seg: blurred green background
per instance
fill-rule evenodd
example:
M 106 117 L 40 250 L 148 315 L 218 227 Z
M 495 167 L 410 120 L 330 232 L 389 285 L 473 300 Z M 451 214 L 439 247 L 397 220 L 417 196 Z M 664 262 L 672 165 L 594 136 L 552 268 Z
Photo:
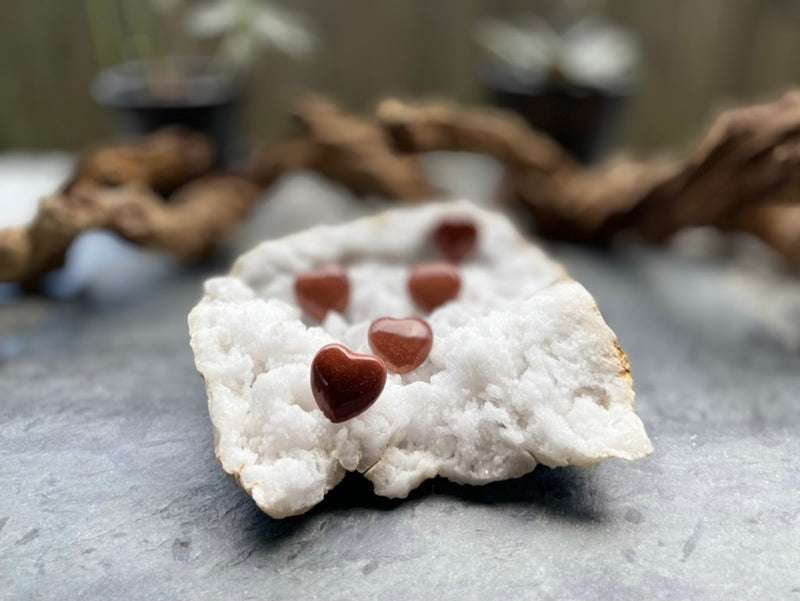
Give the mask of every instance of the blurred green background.
M 479 53 L 473 37 L 475 19 L 483 15 L 511 18 L 520 13 L 547 9 L 543 2 L 516 0 L 284 0 L 279 4 L 303 13 L 318 39 L 318 50 L 307 60 L 297 62 L 278 54 L 261 54 L 253 69 L 244 124 L 249 135 L 274 138 L 287 126 L 285 111 L 297 94 L 307 89 L 329 93 L 351 110 L 366 111 L 384 94 L 449 97 L 467 103 L 481 102 L 484 94 L 477 77 Z M 733 101 L 750 101 L 771 96 L 800 82 L 800 0 L 610 0 L 585 4 L 636 34 L 642 49 L 641 86 L 627 113 L 619 143 L 639 152 L 678 149 L 696 139 L 716 111 Z M 57 148 L 78 150 L 110 134 L 108 118 L 90 99 L 89 82 L 102 63 L 128 58 L 132 51 L 112 29 L 105 34 L 118 41 L 117 56 L 96 57 L 83 0 L 0 0 L 0 150 Z

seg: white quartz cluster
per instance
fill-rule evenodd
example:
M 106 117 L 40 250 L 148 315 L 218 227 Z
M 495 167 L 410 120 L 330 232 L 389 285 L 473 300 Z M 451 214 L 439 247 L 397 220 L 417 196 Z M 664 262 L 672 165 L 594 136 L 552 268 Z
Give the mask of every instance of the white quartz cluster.
M 264 511 L 275 518 L 300 514 L 314 505 L 351 470 L 362 472 L 380 496 L 403 497 L 424 480 L 439 475 L 460 483 L 480 484 L 523 475 L 540 463 L 548 466 L 591 465 L 610 457 L 633 459 L 647 456 L 653 448 L 634 409 L 634 396 L 627 360 L 588 292 L 538 249 L 523 239 L 506 218 L 460 202 L 389 211 L 344 225 L 317 227 L 283 239 L 265 242 L 237 260 L 230 275 L 207 281 L 204 297 L 188 317 L 197 368 L 205 379 L 218 459 Z M 479 226 L 478 246 L 473 256 L 461 264 L 462 289 L 457 299 L 424 316 L 435 332 L 431 355 L 417 370 L 405 375 L 389 374 L 385 388 L 374 405 L 355 419 L 336 425 L 324 417 L 311 394 L 309 369 L 314 355 L 326 343 L 339 342 L 358 352 L 370 353 L 366 334 L 371 321 L 382 316 L 403 317 L 419 315 L 406 291 L 407 272 L 415 263 L 437 257 L 429 238 L 431 230 L 446 216 L 469 217 Z M 292 293 L 296 273 L 335 262 L 345 265 L 352 288 L 346 314 L 330 313 L 321 325 L 302 315 Z

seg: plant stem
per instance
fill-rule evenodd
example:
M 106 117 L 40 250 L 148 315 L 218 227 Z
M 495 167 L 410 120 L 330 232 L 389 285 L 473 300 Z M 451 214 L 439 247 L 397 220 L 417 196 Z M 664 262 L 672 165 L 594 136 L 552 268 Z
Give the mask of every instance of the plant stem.
M 106 67 L 116 62 L 120 56 L 114 51 L 115 45 L 109 32 L 111 25 L 115 20 L 109 9 L 112 5 L 108 0 L 86 0 L 85 7 L 94 54 L 95 62 L 99 67 Z
M 152 30 L 148 22 L 148 17 L 144 3 L 140 0 L 121 0 L 121 6 L 126 20 L 132 33 L 131 38 L 137 58 L 144 60 L 153 59 L 156 55 L 156 44 L 152 34 Z

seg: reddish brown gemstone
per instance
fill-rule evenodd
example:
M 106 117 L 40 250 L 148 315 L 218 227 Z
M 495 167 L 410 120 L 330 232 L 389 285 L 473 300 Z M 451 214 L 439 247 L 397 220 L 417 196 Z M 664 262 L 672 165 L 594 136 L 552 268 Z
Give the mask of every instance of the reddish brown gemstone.
M 404 374 L 411 372 L 422 364 L 429 354 L 432 347 L 433 335 L 431 327 L 425 320 L 418 318 L 397 319 L 389 317 L 384 317 L 376 320 L 371 324 L 368 334 L 369 343 L 373 352 L 383 360 L 389 370 L 395 373 Z
M 433 232 L 433 239 L 436 245 L 445 257 L 452 262 L 459 262 L 474 250 L 477 238 L 477 229 L 475 224 L 470 218 L 462 218 L 452 217 L 443 219 Z
M 429 312 L 457 296 L 460 289 L 461 282 L 458 269 L 453 264 L 441 262 L 421 264 L 413 268 L 408 280 L 408 289 L 413 300 L 420 309 Z
M 387 373 L 385 365 L 379 358 L 372 355 L 356 353 L 341 344 L 333 343 L 325 346 L 318 351 L 312 362 L 311 369 L 311 386 L 313 395 L 320 409 L 328 419 L 335 423 L 344 422 L 364 412 L 377 400 L 384 387 Z
M 321 322 L 329 310 L 343 312 L 346 308 L 349 296 L 349 283 L 346 272 L 341 265 L 330 265 L 317 269 L 304 271 L 298 274 L 295 279 L 295 294 L 298 302 L 305 312 Z

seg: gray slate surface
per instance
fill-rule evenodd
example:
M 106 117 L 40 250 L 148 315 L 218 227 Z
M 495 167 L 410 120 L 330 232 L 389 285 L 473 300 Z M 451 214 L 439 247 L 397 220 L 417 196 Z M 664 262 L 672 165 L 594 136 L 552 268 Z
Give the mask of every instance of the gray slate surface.
M 566 246 L 550 248 L 595 297 L 631 360 L 637 393 L 637 408 L 656 447 L 653 456 L 640 462 L 609 461 L 593 469 L 538 469 L 526 478 L 482 487 L 460 487 L 442 480 L 426 483 L 404 502 L 374 498 L 366 480 L 351 476 L 310 514 L 281 521 L 269 519 L 215 464 L 204 390 L 189 349 L 186 316 L 208 275 L 226 270 L 234 255 L 259 239 L 321 221 L 344 219 L 381 205 L 355 205 L 341 193 L 303 175 L 282 185 L 240 234 L 235 245 L 211 266 L 182 271 L 163 258 L 140 253 L 99 235 L 81 242 L 82 265 L 68 300 L 21 299 L 0 307 L 0 598 L 5 599 L 682 599 L 800 599 L 800 355 L 783 347 L 731 299 L 723 263 L 657 251 L 632 250 L 613 255 Z M 429 161 L 442 180 L 481 194 L 497 174 L 492 165 L 461 158 L 457 170 L 440 157 Z

